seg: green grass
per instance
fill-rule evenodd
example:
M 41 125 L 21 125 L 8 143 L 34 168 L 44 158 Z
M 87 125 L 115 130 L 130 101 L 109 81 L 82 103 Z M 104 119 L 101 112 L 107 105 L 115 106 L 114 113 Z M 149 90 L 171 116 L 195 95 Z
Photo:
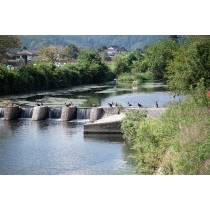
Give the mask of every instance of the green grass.
M 131 151 L 131 157 L 134 161 L 140 174 L 210 174 L 210 99 L 206 98 L 204 92 L 198 89 L 188 96 L 186 100 L 181 103 L 170 106 L 166 112 L 162 115 L 160 119 L 145 120 L 141 115 L 129 113 L 122 123 L 122 128 L 123 132 Z
M 139 74 L 125 73 L 122 74 L 116 79 L 120 82 L 128 82 L 139 81 L 137 82 L 141 83 L 145 81 L 149 81 L 153 80 L 153 77 L 151 73 L 147 72 L 145 73 L 137 73 Z

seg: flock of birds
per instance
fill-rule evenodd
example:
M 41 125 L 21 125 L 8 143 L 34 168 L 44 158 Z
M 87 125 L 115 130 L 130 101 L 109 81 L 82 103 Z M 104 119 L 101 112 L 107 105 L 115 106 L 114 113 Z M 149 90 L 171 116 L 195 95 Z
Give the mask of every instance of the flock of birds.
M 116 103 L 112 102 L 113 103 L 109 103 L 107 104 L 111 107 L 113 107 L 114 104 L 117 108 L 118 105 L 116 101 Z M 143 105 L 139 103 L 137 105 L 140 109 L 141 107 L 142 109 Z M 156 102 L 155 105 L 156 103 L 156 108 L 159 108 L 158 101 L 156 101 Z M 129 101 L 128 104 L 127 102 L 128 106 L 132 106 L 132 105 Z
M 111 107 L 115 106 L 116 107 L 120 106 L 119 105 L 116 101 L 116 103 L 112 102 L 107 104 Z M 36 101 L 36 106 L 44 106 L 44 105 L 42 101 Z M 73 105 L 73 103 L 71 102 L 69 103 L 65 103 L 65 106 L 68 107 Z M 136 105 L 140 108 L 144 107 L 143 106 L 143 105 L 139 103 Z M 156 101 L 156 102 L 155 105 L 156 103 L 156 108 L 159 108 L 158 101 Z M 17 105 L 13 102 L 8 105 L 12 106 Z M 132 106 L 132 105 L 129 101 L 127 104 L 128 106 Z M 95 106 L 94 104 L 93 106 Z M 99 104 L 98 106 L 100 106 Z

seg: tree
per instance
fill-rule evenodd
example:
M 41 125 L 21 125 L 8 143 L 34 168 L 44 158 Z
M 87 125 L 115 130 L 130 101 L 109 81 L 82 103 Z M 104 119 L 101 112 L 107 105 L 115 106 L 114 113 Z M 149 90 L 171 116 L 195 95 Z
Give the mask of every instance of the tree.
M 203 79 L 205 87 L 209 89 L 210 79 L 210 36 L 193 36 L 188 38 L 184 45 L 180 47 L 180 49 L 174 54 L 174 58 L 169 65 L 166 70 L 167 81 L 170 88 L 172 90 L 179 93 L 184 93 L 188 92 L 191 88 L 195 88 L 198 84 L 201 79 Z
M 55 63 L 59 58 L 60 52 L 62 52 L 63 47 L 61 46 L 49 45 L 51 46 L 46 46 L 42 47 L 40 51 L 39 52 L 39 56 L 41 60 L 45 61 L 49 61 Z
M 170 35 L 169 37 L 171 40 L 176 42 L 177 43 L 178 43 L 180 36 L 176 35 Z
M 5 58 L 5 54 L 9 49 L 13 48 L 17 48 L 20 47 L 20 36 L 10 35 L 0 35 L 0 62 L 3 62 L 4 56 Z
M 105 81 L 106 81 L 107 77 L 111 76 L 108 68 L 103 62 L 102 64 L 101 58 L 97 52 L 93 51 L 86 51 L 86 52 L 79 56 L 78 59 L 78 68 L 82 77 L 82 83 L 84 84 L 99 83 Z
M 144 52 L 145 52 L 143 61 L 145 66 L 149 67 L 148 68 L 147 70 L 151 71 L 153 74 L 154 79 L 164 79 L 165 71 L 166 73 L 166 68 L 171 61 L 173 60 L 174 54 L 178 49 L 180 45 L 177 43 L 171 40 L 161 40 L 147 47 Z
M 133 62 L 137 60 L 136 56 L 131 52 L 127 52 L 129 53 L 118 54 L 120 55 L 115 56 L 113 60 L 114 60 L 114 68 L 115 74 L 119 76 L 120 74 L 125 73 L 131 73 L 131 69 L 132 69 Z
M 69 44 L 65 50 L 64 55 L 68 58 L 72 60 L 73 59 L 77 59 L 77 58 L 79 54 L 79 49 L 75 46 L 77 45 L 71 44 Z

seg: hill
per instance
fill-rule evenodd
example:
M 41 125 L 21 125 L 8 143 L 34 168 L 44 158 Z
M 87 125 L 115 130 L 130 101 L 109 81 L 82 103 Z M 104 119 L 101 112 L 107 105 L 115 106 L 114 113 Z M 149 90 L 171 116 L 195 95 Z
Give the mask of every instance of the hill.
M 41 46 L 46 45 L 59 45 L 66 46 L 71 43 L 75 44 L 79 47 L 90 48 L 96 48 L 96 49 L 102 46 L 107 46 L 116 45 L 123 46 L 127 49 L 129 50 L 133 50 L 137 48 L 142 48 L 142 49 L 146 46 L 161 39 L 165 39 L 169 36 L 165 35 L 30 35 L 26 36 L 23 36 L 22 41 L 22 45 L 28 48 L 29 49 L 40 49 Z

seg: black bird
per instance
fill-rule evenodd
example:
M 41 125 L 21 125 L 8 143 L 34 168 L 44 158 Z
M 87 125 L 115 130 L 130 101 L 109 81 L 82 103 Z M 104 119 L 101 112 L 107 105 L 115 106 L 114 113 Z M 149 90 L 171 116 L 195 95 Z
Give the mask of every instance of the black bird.
M 133 105 L 128 102 L 128 106 L 132 106 Z
M 118 105 L 116 101 L 115 105 L 117 108 Z
M 108 103 L 109 106 L 112 107 L 113 103 L 112 101 L 112 103 Z
M 39 104 L 37 100 L 36 105 L 39 106 L 41 105 Z
M 67 104 L 65 103 L 66 108 L 67 107 L 71 106 L 71 103 Z
M 139 102 L 138 105 L 139 108 L 143 107 Z
M 41 102 L 41 106 L 43 106 L 43 102 Z
M 160 107 L 158 105 L 158 101 L 156 101 L 156 108 Z

